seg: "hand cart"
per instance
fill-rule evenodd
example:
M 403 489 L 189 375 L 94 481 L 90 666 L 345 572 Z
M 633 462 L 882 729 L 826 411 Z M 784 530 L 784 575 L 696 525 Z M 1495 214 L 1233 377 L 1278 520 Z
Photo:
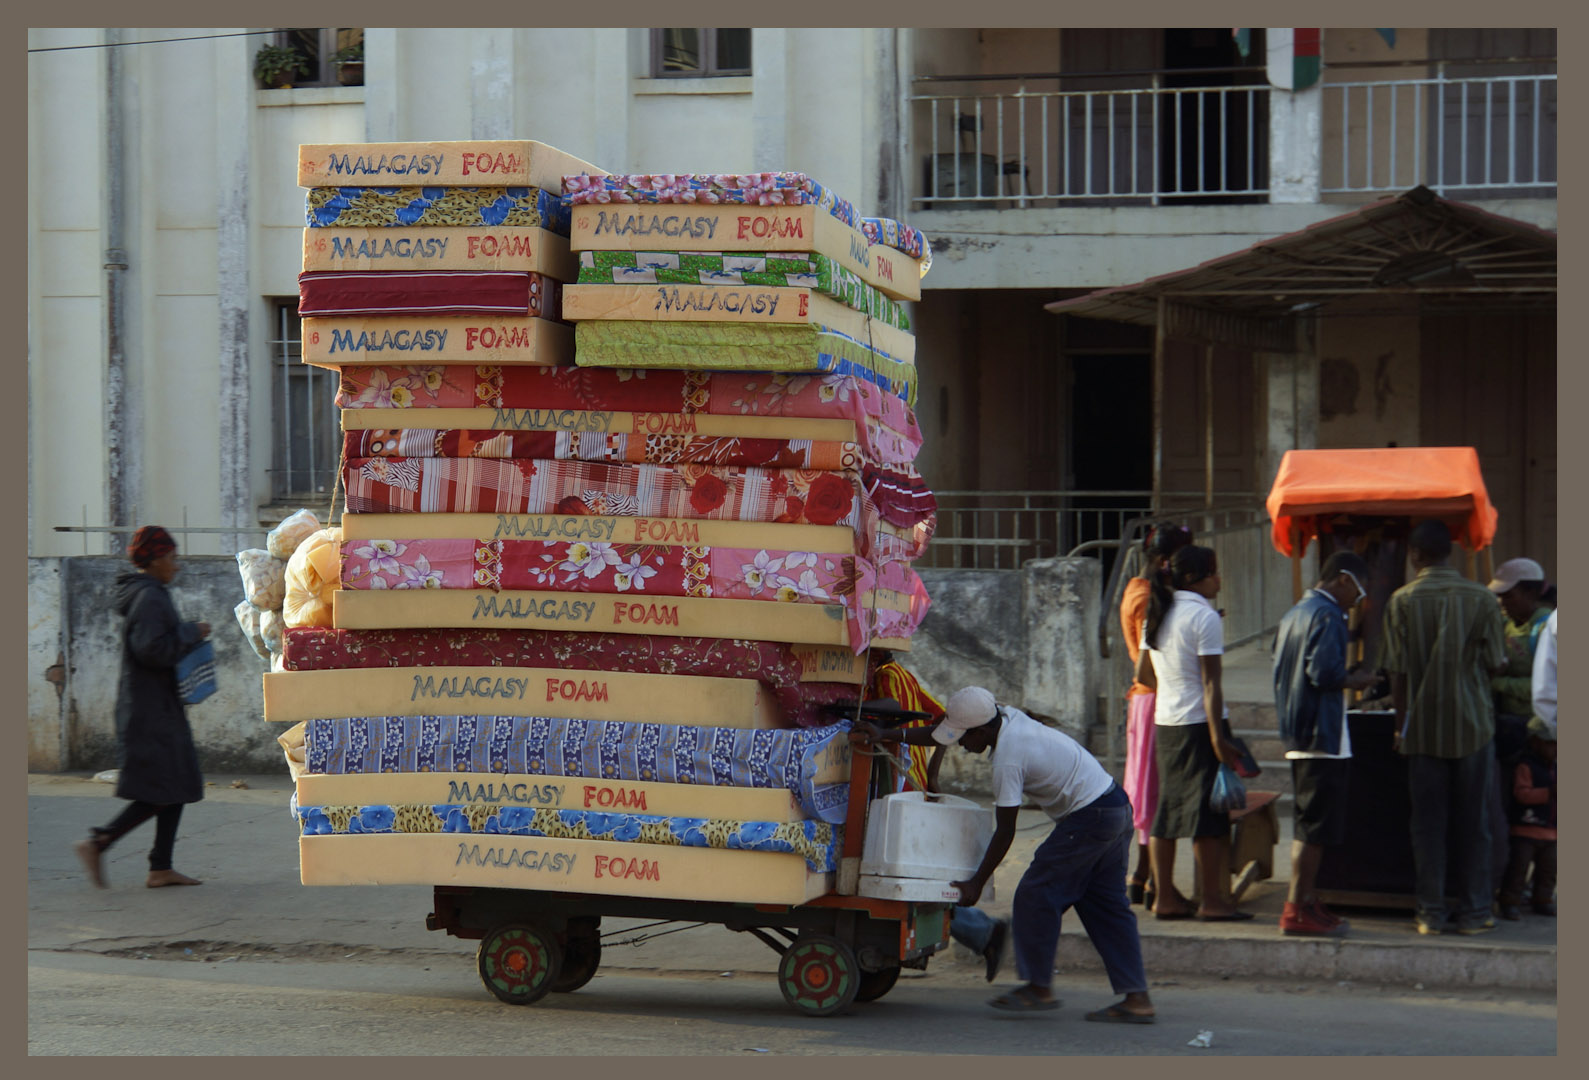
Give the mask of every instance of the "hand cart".
M 719 924 L 734 932 L 749 933 L 779 954 L 778 985 L 788 1005 L 812 1018 L 833 1015 L 856 1003 L 876 1000 L 892 990 L 903 968 L 925 969 L 929 956 L 947 947 L 954 891 L 946 882 L 943 900 L 928 902 L 882 899 L 853 895 L 871 797 L 893 789 L 887 760 L 861 746 L 861 736 L 851 733 L 850 795 L 838 881 L 849 893 L 834 891 L 801 905 L 692 901 L 496 888 L 439 885 L 434 887 L 434 910 L 426 916 L 426 926 L 466 940 L 478 940 L 477 967 L 484 986 L 503 1003 L 529 1006 L 551 993 L 570 993 L 585 985 L 598 971 L 603 944 L 602 917 L 654 919 L 659 922 L 622 933 L 632 933 L 668 923 Z M 850 705 L 846 714 L 885 726 L 924 716 L 892 708 L 877 713 Z

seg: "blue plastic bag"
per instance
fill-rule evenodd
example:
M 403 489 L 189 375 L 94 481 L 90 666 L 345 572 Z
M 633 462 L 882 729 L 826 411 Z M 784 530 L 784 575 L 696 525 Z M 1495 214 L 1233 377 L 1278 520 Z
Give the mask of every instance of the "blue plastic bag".
M 213 645 L 207 640 L 177 662 L 175 671 L 181 698 L 188 705 L 198 704 L 217 692 Z
M 1246 808 L 1246 791 L 1241 779 L 1232 767 L 1222 763 L 1219 767 L 1210 796 L 1210 807 L 1214 812 L 1223 813 Z

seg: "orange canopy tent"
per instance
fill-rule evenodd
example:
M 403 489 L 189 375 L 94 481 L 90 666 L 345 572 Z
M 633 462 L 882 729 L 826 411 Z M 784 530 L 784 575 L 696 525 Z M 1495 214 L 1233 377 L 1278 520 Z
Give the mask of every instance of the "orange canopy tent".
M 1355 514 L 1439 518 L 1447 523 L 1455 540 L 1472 553 L 1490 546 L 1495 534 L 1498 515 L 1489 500 L 1475 449 L 1470 447 L 1406 448 L 1287 451 L 1265 506 L 1272 520 L 1272 542 L 1280 552 L 1296 559 L 1319 533 L 1320 520 L 1336 514 Z

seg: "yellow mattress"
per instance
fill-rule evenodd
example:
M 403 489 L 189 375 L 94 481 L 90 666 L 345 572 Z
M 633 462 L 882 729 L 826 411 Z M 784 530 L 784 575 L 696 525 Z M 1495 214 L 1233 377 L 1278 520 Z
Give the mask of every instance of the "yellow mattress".
M 593 320 L 760 323 L 822 326 L 872 345 L 899 362 L 914 362 L 916 338 L 910 332 L 897 329 L 812 289 L 783 287 L 649 284 L 645 285 L 566 285 L 562 295 L 562 316 L 569 321 Z
M 864 234 L 832 215 L 826 207 L 809 205 L 793 207 L 753 207 L 741 205 L 599 205 L 583 204 L 572 207 L 570 246 L 574 251 L 603 250 L 746 252 L 814 252 L 832 258 L 893 299 L 918 300 L 921 294 L 922 263 L 894 249 L 870 243 Z
M 482 227 L 342 227 L 304 228 L 303 271 L 430 271 L 435 270 L 524 271 L 541 273 L 558 281 L 573 281 L 577 276 L 577 262 L 566 239 L 544 229 L 518 226 Z
M 562 176 L 578 174 L 606 175 L 605 171 L 557 148 L 531 140 L 470 140 L 462 141 L 299 144 L 297 182 L 300 187 L 462 186 L 473 187 L 533 186 L 554 193 L 562 191 Z
M 615 842 L 465 834 L 374 834 L 300 836 L 300 872 L 303 885 L 462 885 L 625 896 L 747 903 L 802 904 L 831 890 L 833 875 L 809 872 L 804 857 L 794 854 Z
M 554 366 L 572 364 L 574 354 L 573 327 L 538 317 L 476 316 L 383 316 L 369 317 L 303 318 L 302 322 L 302 353 L 305 364 L 334 368 L 351 365 L 431 365 L 446 364 Z
M 469 714 L 600 720 L 643 720 L 660 723 L 766 729 L 783 727 L 780 709 L 766 687 L 757 680 L 658 674 L 529 668 L 440 666 L 417 668 L 368 668 L 264 673 L 264 719 L 268 722 L 294 723 L 312 719 L 360 716 L 407 716 Z

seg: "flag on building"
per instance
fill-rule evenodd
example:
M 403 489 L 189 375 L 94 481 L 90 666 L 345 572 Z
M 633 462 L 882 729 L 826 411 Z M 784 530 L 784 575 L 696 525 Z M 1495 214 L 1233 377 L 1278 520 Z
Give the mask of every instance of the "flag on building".
M 1266 28 L 1268 78 L 1273 87 L 1289 90 L 1307 89 L 1318 81 L 1321 69 L 1321 30 L 1317 28 Z

